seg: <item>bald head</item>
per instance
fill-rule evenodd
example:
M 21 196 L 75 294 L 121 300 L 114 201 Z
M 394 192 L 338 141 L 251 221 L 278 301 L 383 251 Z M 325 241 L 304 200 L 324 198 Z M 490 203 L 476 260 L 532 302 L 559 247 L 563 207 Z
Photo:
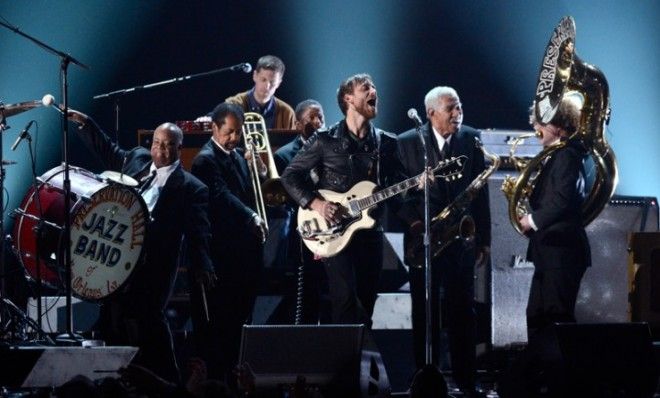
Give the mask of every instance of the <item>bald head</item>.
M 179 159 L 183 138 L 183 132 L 177 125 L 168 122 L 160 125 L 155 129 L 150 152 L 154 165 L 158 168 L 171 165 Z

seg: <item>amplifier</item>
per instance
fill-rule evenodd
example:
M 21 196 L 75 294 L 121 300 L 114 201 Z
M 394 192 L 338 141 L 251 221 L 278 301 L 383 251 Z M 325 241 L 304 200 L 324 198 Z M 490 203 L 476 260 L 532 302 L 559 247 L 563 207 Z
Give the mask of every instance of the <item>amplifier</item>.
M 586 272 L 582 281 L 576 304 L 576 317 L 579 323 L 601 323 L 626 322 L 630 320 L 628 296 L 630 287 L 629 282 L 628 259 L 629 235 L 634 232 L 647 232 L 658 231 L 658 207 L 656 198 L 621 196 L 614 196 L 595 220 L 586 228 L 591 247 L 592 265 Z M 490 294 L 491 303 L 491 343 L 494 348 L 527 342 L 526 317 L 525 313 L 532 276 L 534 271 L 533 264 L 526 261 L 527 238 L 516 233 L 510 223 L 508 215 L 508 203 L 500 189 L 503 177 L 497 173 L 489 179 L 489 185 L 492 225 L 492 238 Z
M 510 158 L 510 149 L 515 139 L 525 134 L 533 134 L 535 131 L 517 130 L 505 130 L 488 129 L 482 130 L 481 139 L 486 149 L 493 154 L 500 156 L 501 162 L 499 170 L 514 170 L 515 168 Z M 531 137 L 520 142 L 517 147 L 515 154 L 517 158 L 529 159 L 534 157 L 542 150 L 542 146 L 537 138 Z

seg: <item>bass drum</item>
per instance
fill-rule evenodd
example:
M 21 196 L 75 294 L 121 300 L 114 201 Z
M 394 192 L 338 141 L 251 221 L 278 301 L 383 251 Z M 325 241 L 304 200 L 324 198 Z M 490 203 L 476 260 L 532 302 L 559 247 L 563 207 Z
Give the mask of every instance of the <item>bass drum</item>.
M 72 294 L 81 299 L 94 301 L 104 299 L 116 292 L 123 286 L 141 260 L 149 213 L 143 199 L 134 189 L 101 177 L 84 169 L 70 166 L 69 177 L 71 184 L 70 216 L 71 224 L 71 278 Z M 60 166 L 46 172 L 40 179 L 38 190 L 30 189 L 21 204 L 13 231 L 14 245 L 23 265 L 32 279 L 40 278 L 46 286 L 56 289 L 64 288 L 64 220 L 65 216 L 63 183 L 64 177 L 64 167 Z

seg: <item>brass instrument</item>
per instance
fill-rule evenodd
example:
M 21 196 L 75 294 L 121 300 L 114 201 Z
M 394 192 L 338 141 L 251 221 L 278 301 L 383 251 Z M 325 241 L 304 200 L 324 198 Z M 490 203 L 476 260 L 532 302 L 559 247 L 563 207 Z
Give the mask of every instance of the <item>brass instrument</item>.
M 273 155 L 269 141 L 266 127 L 264 119 L 261 114 L 253 112 L 244 113 L 243 136 L 245 147 L 251 151 L 253 155 L 252 160 L 251 177 L 253 190 L 256 200 L 257 212 L 261 218 L 267 222 L 266 211 L 266 206 L 276 206 L 284 204 L 288 201 L 288 195 L 282 184 L 275 164 Z M 258 166 L 256 156 L 266 156 L 267 175 L 266 180 L 262 183 L 257 172 Z
M 610 199 L 618 182 L 618 173 L 615 156 L 603 134 L 610 117 L 609 96 L 609 88 L 605 76 L 598 68 L 582 61 L 575 53 L 575 23 L 571 16 L 563 18 L 555 29 L 545 51 L 537 85 L 534 106 L 534 114 L 537 122 L 543 125 L 551 122 L 562 100 L 567 97 L 579 97 L 582 103 L 580 125 L 575 134 L 568 139 L 580 140 L 591 156 L 595 164 L 597 175 L 588 196 L 582 205 L 582 213 L 584 226 L 593 221 Z M 520 175 L 516 178 L 507 175 L 502 187 L 509 204 L 508 208 L 510 221 L 518 233 L 523 234 L 519 219 L 523 214 L 528 213 L 528 200 L 534 186 L 534 181 L 546 160 L 557 150 L 565 146 L 567 142 L 561 142 L 544 148 L 536 157 L 527 162 L 518 162 L 513 155 L 514 147 L 512 147 L 511 156 L 515 164 L 520 167 Z
M 500 166 L 500 157 L 487 151 L 480 140 L 476 140 L 476 145 L 490 161 L 491 165 L 483 171 L 469 184 L 467 188 L 437 215 L 431 220 L 430 231 L 431 256 L 435 258 L 448 246 L 456 240 L 467 242 L 474 240 L 476 230 L 474 221 L 471 216 L 464 213 L 486 183 L 489 176 Z M 408 246 L 406 252 L 407 261 L 411 266 L 424 267 L 424 252 L 423 237 L 416 237 Z

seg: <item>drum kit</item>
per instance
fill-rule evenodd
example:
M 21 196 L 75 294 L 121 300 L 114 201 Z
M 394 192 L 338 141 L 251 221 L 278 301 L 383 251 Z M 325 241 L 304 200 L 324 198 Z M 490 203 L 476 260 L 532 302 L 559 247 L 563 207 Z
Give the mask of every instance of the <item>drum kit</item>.
M 69 166 L 70 200 L 65 202 L 64 175 L 65 164 L 53 168 L 35 179 L 18 208 L 14 210 L 15 222 L 12 234 L 12 247 L 25 272 L 27 279 L 37 284 L 37 296 L 41 296 L 41 288 L 63 294 L 66 286 L 65 241 L 65 216 L 68 211 L 70 223 L 71 295 L 86 301 L 102 302 L 121 291 L 142 259 L 149 212 L 144 201 L 137 191 L 138 182 L 123 173 L 108 171 L 96 174 L 79 167 Z M 43 105 L 41 101 L 29 101 L 15 104 L 0 104 L 0 133 L 6 129 L 5 119 Z M 0 289 L 1 305 L 15 313 L 17 307 L 4 297 Z M 0 340 L 8 334 L 0 323 Z M 14 163 L 2 161 L 2 166 Z M 4 180 L 4 168 L 0 172 Z

